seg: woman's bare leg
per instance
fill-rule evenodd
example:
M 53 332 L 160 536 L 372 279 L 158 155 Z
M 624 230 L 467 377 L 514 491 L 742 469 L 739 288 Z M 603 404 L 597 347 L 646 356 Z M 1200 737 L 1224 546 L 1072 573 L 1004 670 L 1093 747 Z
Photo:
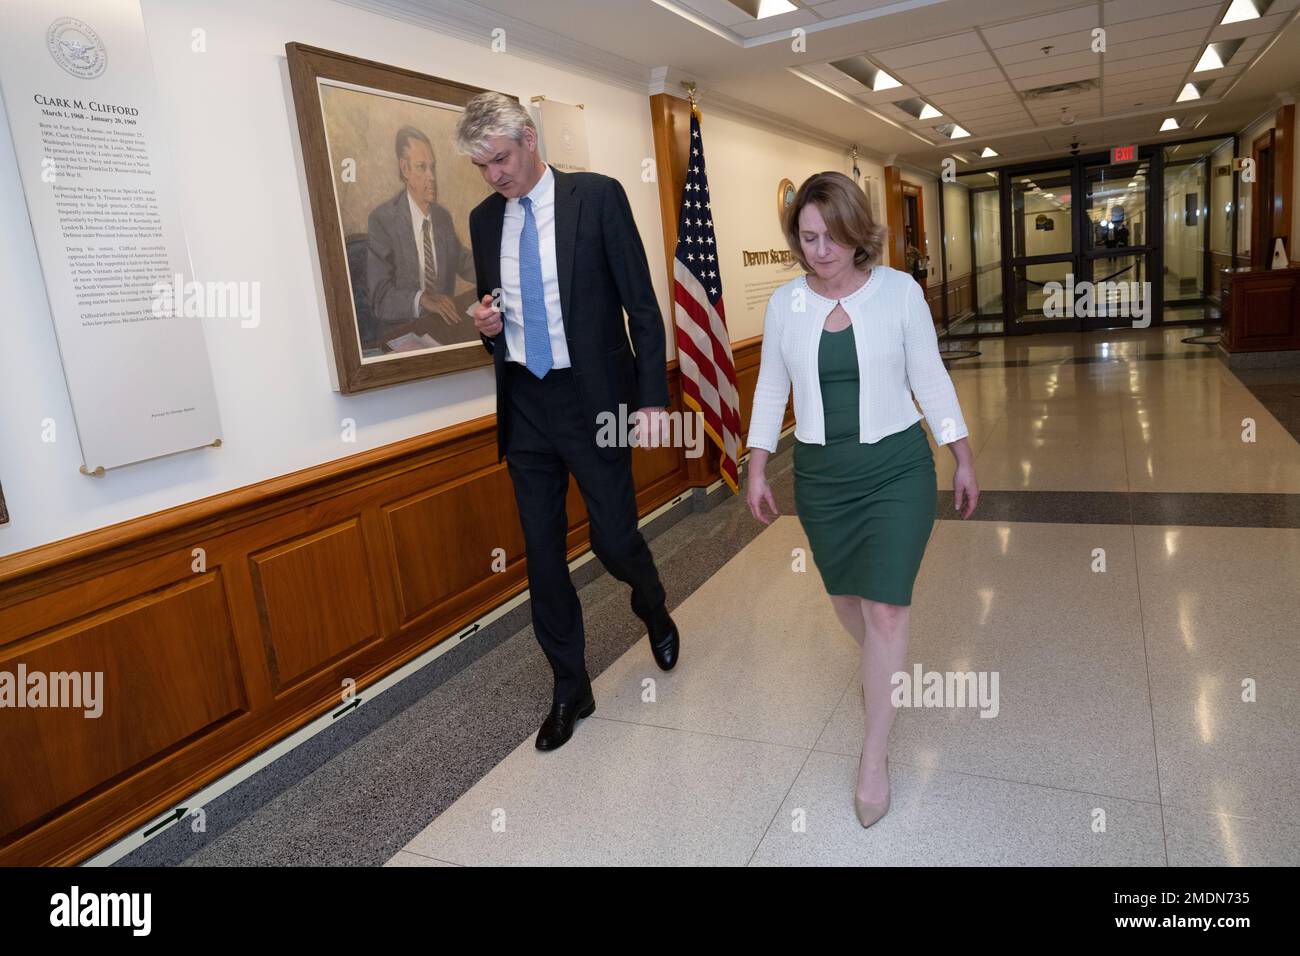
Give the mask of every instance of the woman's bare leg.
M 889 792 L 885 769 L 888 740 L 896 712 L 891 701 L 892 675 L 903 669 L 907 646 L 909 607 L 860 599 L 860 608 L 866 631 L 862 657 L 862 682 L 866 715 L 861 770 L 857 785 L 857 795 L 869 802 L 883 802 Z
M 861 598 L 855 595 L 829 595 L 830 599 L 841 624 L 861 649 L 865 638 L 866 630 Z

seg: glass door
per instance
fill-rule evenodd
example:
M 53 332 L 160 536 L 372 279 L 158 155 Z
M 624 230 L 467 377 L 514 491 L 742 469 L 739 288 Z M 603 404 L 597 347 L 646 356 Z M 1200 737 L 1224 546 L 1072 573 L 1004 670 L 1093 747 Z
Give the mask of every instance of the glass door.
M 1071 305 L 1071 294 L 1078 272 L 1076 193 L 1077 170 L 1074 165 L 1036 165 L 1009 169 L 1002 185 L 1004 213 L 1003 232 L 1011 237 L 1011 254 L 1004 259 L 1003 284 L 1009 294 L 1005 312 L 1009 334 L 1045 331 L 1074 331 L 1082 326 Z
M 1149 216 L 1149 200 L 1153 176 L 1150 158 L 1141 158 L 1137 162 L 1112 164 L 1104 160 L 1083 163 L 1083 251 L 1081 277 L 1090 283 L 1088 301 L 1075 302 L 1083 330 L 1154 325 L 1160 298 L 1150 280 L 1150 263 L 1156 240 L 1152 235 L 1153 225 Z

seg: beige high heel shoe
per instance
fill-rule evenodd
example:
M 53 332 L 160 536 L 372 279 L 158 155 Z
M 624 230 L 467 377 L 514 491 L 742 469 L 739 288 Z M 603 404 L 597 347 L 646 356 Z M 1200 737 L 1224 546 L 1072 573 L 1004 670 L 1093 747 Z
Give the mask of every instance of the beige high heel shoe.
M 885 800 L 881 802 L 874 802 L 864 801 L 856 795 L 856 782 L 854 799 L 856 815 L 864 828 L 870 827 L 887 813 L 890 806 L 890 795 L 888 791 Z M 888 783 L 888 759 L 886 755 L 886 775 Z M 860 779 L 861 765 L 861 755 L 860 756 L 858 775 Z

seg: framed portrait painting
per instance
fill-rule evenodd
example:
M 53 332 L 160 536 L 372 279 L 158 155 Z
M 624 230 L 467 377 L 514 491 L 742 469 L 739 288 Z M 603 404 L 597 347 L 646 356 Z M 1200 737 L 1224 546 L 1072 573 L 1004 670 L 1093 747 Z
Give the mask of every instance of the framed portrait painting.
M 468 310 L 478 297 L 468 233 L 468 213 L 492 192 L 474 165 L 455 150 L 454 129 L 467 101 L 483 89 L 301 44 L 288 43 L 286 50 L 340 392 L 349 393 L 491 364 Z

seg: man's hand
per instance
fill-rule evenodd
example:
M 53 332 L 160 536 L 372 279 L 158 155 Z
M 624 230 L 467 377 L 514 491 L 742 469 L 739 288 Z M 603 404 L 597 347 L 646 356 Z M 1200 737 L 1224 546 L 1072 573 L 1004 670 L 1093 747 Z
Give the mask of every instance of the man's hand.
M 657 407 L 649 406 L 638 409 L 635 413 L 635 440 L 637 447 L 660 447 L 668 441 L 668 420 L 664 407 Z
M 434 295 L 424 292 L 420 298 L 421 307 L 426 311 L 440 317 L 448 325 L 457 325 L 461 321 L 461 317 L 450 297 L 445 295 Z
M 495 307 L 493 297 L 485 294 L 474 309 L 474 319 L 477 330 L 491 339 L 499 334 L 503 328 L 502 312 Z

